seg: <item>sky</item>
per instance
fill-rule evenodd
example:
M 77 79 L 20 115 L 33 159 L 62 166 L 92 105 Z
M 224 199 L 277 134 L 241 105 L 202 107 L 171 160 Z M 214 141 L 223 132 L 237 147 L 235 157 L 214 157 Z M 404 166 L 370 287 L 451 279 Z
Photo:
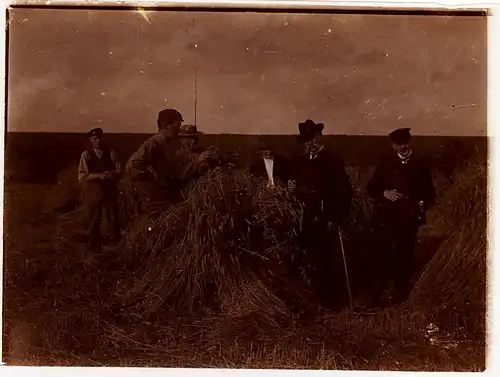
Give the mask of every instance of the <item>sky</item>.
M 181 12 L 161 11 L 143 13 L 127 10 L 48 10 L 12 9 L 10 15 L 8 97 L 8 131 L 46 132 L 85 132 L 94 127 L 102 127 L 105 132 L 152 133 L 156 131 L 156 119 L 159 109 L 173 107 L 182 113 L 186 123 L 195 123 L 195 86 L 196 90 L 196 124 L 204 133 L 262 134 L 296 134 L 298 123 L 309 118 L 325 124 L 325 134 L 384 135 L 398 127 L 411 127 L 413 135 L 477 136 L 486 135 L 486 21 L 483 17 L 379 15 Z

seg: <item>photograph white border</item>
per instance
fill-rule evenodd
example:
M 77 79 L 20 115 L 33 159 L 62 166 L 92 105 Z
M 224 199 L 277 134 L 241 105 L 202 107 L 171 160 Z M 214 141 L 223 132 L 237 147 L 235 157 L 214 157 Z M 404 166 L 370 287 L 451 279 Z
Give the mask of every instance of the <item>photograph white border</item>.
M 180 0 L 164 1 L 114 1 L 110 0 L 92 1 L 85 0 L 79 1 L 59 0 L 33 1 L 14 1 L 2 0 L 3 5 L 2 20 L 6 26 L 6 9 L 12 5 L 25 5 L 122 6 L 142 8 L 153 7 L 186 7 L 245 8 L 300 9 L 315 10 L 319 9 L 340 10 L 394 10 L 398 11 L 409 10 L 470 10 L 489 9 L 488 22 L 488 62 L 487 135 L 489 139 L 489 181 L 488 262 L 488 274 L 489 290 L 488 294 L 487 363 L 486 375 L 500 375 L 500 329 L 498 316 L 500 312 L 498 300 L 494 300 L 500 293 L 500 268 L 499 245 L 495 231 L 500 212 L 500 201 L 493 195 L 495 187 L 500 187 L 500 152 L 500 56 L 500 0 L 486 2 L 477 0 L 461 1 L 442 0 L 438 2 L 422 1 L 407 2 L 398 0 L 381 2 L 363 1 L 291 1 L 287 0 L 275 1 L 249 1 L 245 0 L 225 1 L 184 1 Z M 99 376 L 155 376 L 159 375 L 184 376 L 190 375 L 207 376 L 218 376 L 239 374 L 265 376 L 297 376 L 326 374 L 339 376 L 344 375 L 386 375 L 388 372 L 346 371 L 316 371 L 220 369 L 182 369 L 114 368 L 44 367 L 18 367 L 0 366 L 0 375 L 5 376 L 59 376 L 63 375 L 80 376 L 86 375 Z M 408 376 L 430 374 L 427 372 L 389 372 L 394 376 Z M 2 33 L 2 51 L 5 58 L 6 34 Z M 3 184 L 4 168 L 4 156 L 2 153 L 0 170 Z M 3 243 L 0 254 L 0 271 L 3 271 Z M 2 124 L 5 130 L 5 108 L 2 106 Z M 0 91 L 3 102 L 5 104 L 5 84 Z M 0 143 L 5 151 L 4 131 L 0 137 Z M 0 219 L 0 232 L 3 237 L 3 215 Z M 462 376 L 474 375 L 478 373 L 451 373 Z M 0 290 L 3 285 L 3 274 L 0 272 Z M 0 193 L 4 197 L 4 187 L 2 183 Z M 432 373 L 434 375 L 450 375 L 450 373 Z M 3 288 L 0 295 L 0 308 L 2 304 Z M 5 77 L 5 64 L 3 63 L 3 77 Z M 3 199 L 0 204 L 3 214 Z M 0 350 L 3 341 L 0 336 Z M 3 325 L 0 321 L 0 334 Z

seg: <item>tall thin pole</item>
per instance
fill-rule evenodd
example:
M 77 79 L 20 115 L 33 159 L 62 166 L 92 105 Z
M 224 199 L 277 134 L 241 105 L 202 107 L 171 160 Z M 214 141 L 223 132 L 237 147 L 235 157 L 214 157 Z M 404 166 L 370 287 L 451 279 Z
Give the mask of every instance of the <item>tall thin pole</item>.
M 351 311 L 353 310 L 353 303 L 352 299 L 350 283 L 348 273 L 346 261 L 346 259 L 344 247 L 341 230 L 339 226 L 337 226 L 338 233 L 339 237 L 344 266 L 347 286 L 349 298 L 350 303 Z
M 194 89 L 195 93 L 194 98 L 194 121 L 196 127 L 197 125 L 197 66 L 195 61 L 194 68 Z
M 197 95 L 198 91 L 197 82 L 197 64 L 196 57 L 192 58 L 192 59 L 194 70 L 194 123 L 196 127 L 197 125 Z M 195 20 L 193 16 L 192 21 L 192 25 L 194 31 L 195 28 Z M 195 50 L 197 48 L 197 44 L 195 43 L 194 42 L 194 46 Z

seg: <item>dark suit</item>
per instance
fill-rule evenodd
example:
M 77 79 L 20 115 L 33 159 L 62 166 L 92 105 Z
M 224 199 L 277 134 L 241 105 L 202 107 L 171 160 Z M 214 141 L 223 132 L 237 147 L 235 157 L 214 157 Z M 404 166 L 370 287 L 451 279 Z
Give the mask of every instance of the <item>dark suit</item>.
M 299 232 L 299 248 L 303 266 L 310 275 L 317 286 L 321 301 L 327 305 L 342 303 L 346 297 L 345 277 L 343 270 L 339 234 L 336 227 L 341 225 L 350 208 L 353 196 L 353 191 L 342 158 L 324 148 L 316 157 L 311 159 L 309 155 L 299 154 L 293 161 L 293 171 L 289 178 L 296 181 L 295 198 L 303 204 L 303 215 L 302 228 Z M 328 229 L 328 223 L 332 223 L 332 227 Z
M 426 222 L 425 211 L 435 203 L 435 192 L 431 171 L 425 162 L 416 156 L 412 156 L 405 164 L 395 153 L 382 159 L 377 168 L 367 187 L 368 194 L 377 201 L 377 205 L 374 217 L 376 229 L 381 241 L 381 253 L 383 264 L 382 276 L 388 276 L 392 279 L 395 286 L 395 300 L 400 301 L 405 299 L 411 289 L 410 280 L 413 268 L 416 240 L 418 228 Z M 384 191 L 394 189 L 405 197 L 393 203 L 384 197 Z M 424 210 L 420 211 L 419 204 L 420 200 L 424 202 Z

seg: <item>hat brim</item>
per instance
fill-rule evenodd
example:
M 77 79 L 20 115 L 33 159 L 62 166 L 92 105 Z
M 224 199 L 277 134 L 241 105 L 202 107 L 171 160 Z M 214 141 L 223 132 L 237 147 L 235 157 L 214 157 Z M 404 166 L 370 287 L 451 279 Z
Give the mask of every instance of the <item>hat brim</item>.
M 272 150 L 271 146 L 267 144 L 263 144 L 261 145 L 257 145 L 257 148 L 255 148 L 259 151 L 268 151 Z
M 313 139 L 315 136 L 319 136 L 323 135 L 322 130 L 323 129 L 318 129 L 314 130 L 309 130 L 305 132 L 301 132 L 298 136 L 299 140 L 305 141 L 309 141 Z
M 391 143 L 397 145 L 405 145 L 410 143 L 411 139 L 412 138 L 394 138 L 390 139 Z
M 392 143 L 402 145 L 402 144 L 406 144 L 410 141 L 412 136 L 411 133 L 411 128 L 402 128 L 394 131 L 389 134 L 389 139 L 390 139 Z
M 196 132 L 198 133 L 179 133 L 178 136 L 181 137 L 194 137 L 204 134 L 200 131 Z
M 311 141 L 313 138 L 314 134 L 312 133 L 302 133 L 297 136 L 297 138 L 298 140 L 304 142 Z
M 321 135 L 324 129 L 324 123 L 302 122 L 298 125 L 300 135 L 305 138 L 309 138 L 315 135 L 315 134 L 319 134 Z
M 104 130 L 96 130 L 98 131 L 93 130 L 93 131 L 87 133 L 87 137 L 89 138 L 91 137 L 98 136 L 98 137 L 102 136 L 104 132 L 102 131 Z

